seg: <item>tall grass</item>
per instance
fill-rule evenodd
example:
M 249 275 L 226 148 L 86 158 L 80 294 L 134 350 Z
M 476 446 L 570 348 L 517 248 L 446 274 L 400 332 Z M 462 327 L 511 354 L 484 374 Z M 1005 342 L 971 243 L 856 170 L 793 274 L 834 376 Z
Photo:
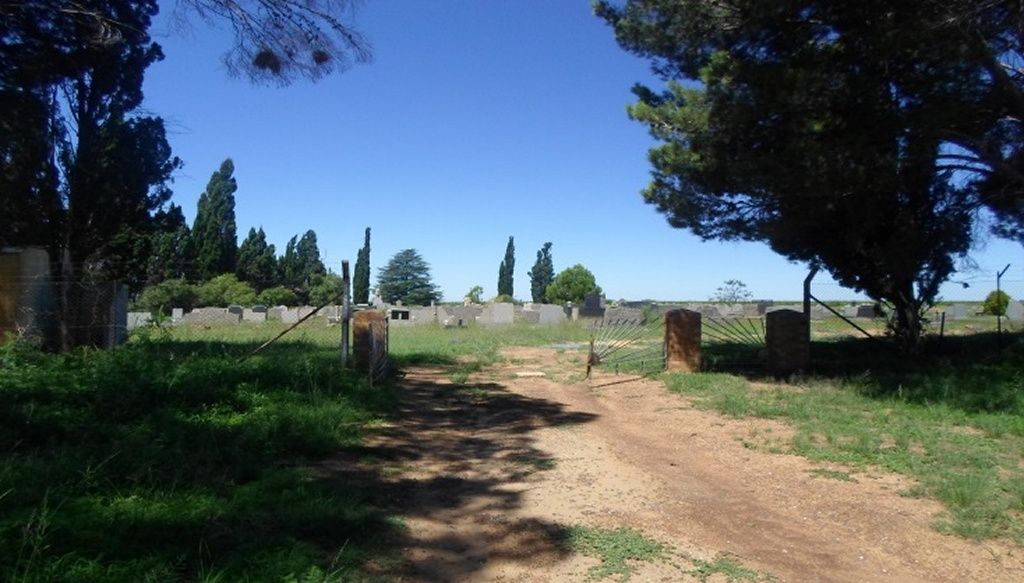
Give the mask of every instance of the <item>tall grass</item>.
M 350 484 L 324 481 L 303 468 L 303 464 L 359 442 L 362 425 L 390 411 L 394 396 L 386 389 L 371 389 L 361 377 L 338 370 L 334 345 L 285 341 L 242 363 L 237 358 L 252 348 L 253 343 L 149 338 L 109 351 L 84 350 L 64 355 L 44 355 L 16 343 L 0 347 L 0 529 L 0 581 L 273 580 L 316 575 L 343 577 L 354 572 L 365 559 L 379 556 L 393 521 L 374 509 L 363 492 Z

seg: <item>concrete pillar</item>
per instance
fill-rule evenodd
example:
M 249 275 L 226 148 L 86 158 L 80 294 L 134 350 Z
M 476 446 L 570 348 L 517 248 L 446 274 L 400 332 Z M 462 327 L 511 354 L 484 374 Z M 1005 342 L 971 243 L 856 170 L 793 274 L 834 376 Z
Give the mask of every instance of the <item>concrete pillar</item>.
M 701 350 L 701 313 L 684 309 L 677 309 L 666 312 L 664 316 L 665 334 L 666 370 L 670 372 L 700 372 L 702 355 Z
M 386 312 L 366 310 L 354 312 L 352 325 L 353 345 L 353 360 L 356 370 L 366 371 L 370 369 L 371 363 L 372 346 L 375 342 L 380 343 L 386 342 L 386 323 L 387 317 Z M 373 324 L 380 321 L 379 325 Z
M 808 318 L 805 314 L 794 310 L 783 309 L 766 313 L 766 351 L 768 368 L 771 373 L 777 375 L 787 375 L 807 368 L 810 362 Z

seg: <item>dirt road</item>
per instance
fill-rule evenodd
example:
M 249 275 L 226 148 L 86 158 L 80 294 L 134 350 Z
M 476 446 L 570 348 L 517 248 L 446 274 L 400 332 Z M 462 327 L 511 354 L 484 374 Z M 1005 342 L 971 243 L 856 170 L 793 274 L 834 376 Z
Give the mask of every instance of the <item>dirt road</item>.
M 414 369 L 404 378 L 402 413 L 373 436 L 367 449 L 383 460 L 386 487 L 380 490 L 381 504 L 407 518 L 401 565 L 389 574 L 404 581 L 585 581 L 598 559 L 569 551 L 562 542 L 569 527 L 633 528 L 671 548 L 667 558 L 635 564 L 630 581 L 727 581 L 727 575 L 696 570 L 721 555 L 755 573 L 764 581 L 985 581 L 1024 581 L 1024 551 L 1000 540 L 977 543 L 939 533 L 929 525 L 943 509 L 937 502 L 900 496 L 913 482 L 881 471 L 856 473 L 856 482 L 824 478 L 811 470 L 827 468 L 798 457 L 745 447 L 752 434 L 782 443 L 789 434 L 785 425 L 763 420 L 734 420 L 693 408 L 687 399 L 668 393 L 660 382 L 603 375 L 586 382 L 568 375 L 579 370 L 577 356 L 548 349 L 513 349 L 505 354 L 509 363 L 475 375 L 462 385 L 453 385 L 442 370 Z

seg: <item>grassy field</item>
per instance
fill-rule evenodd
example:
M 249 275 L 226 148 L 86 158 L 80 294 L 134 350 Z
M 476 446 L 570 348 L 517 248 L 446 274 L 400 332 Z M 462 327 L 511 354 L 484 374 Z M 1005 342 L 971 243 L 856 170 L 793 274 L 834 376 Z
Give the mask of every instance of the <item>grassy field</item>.
M 146 329 L 119 350 L 47 355 L 13 342 L 0 348 L 0 580 L 21 581 L 322 581 L 361 577 L 366 562 L 386 565 L 395 558 L 389 546 L 402 521 L 375 508 L 365 490 L 309 471 L 310 463 L 359 444 L 365 429 L 392 413 L 396 395 L 390 387 L 370 387 L 362 376 L 338 369 L 338 328 L 305 325 L 254 357 L 240 360 L 283 326 L 242 326 Z M 919 482 L 906 495 L 935 497 L 950 509 L 937 526 L 969 538 L 1007 537 L 1024 544 L 1024 349 L 1018 336 L 1005 337 L 1001 350 L 991 334 L 949 339 L 929 347 L 930 356 L 906 360 L 869 341 L 815 343 L 815 371 L 786 385 L 763 377 L 721 374 L 665 375 L 666 386 L 726 415 L 775 418 L 794 425 L 796 436 L 786 444 L 749 440 L 751 446 L 789 451 L 833 465 L 817 477 L 848 480 L 877 467 L 911 476 Z M 586 342 L 590 332 L 582 325 L 443 329 L 429 326 L 392 328 L 390 349 L 396 365 L 443 365 L 456 380 L 499 360 L 501 346 Z
M 388 562 L 388 539 L 401 523 L 374 508 L 364 490 L 322 478 L 306 469 L 308 463 L 359 444 L 364 427 L 390 414 L 395 397 L 389 386 L 371 388 L 363 377 L 338 367 L 338 327 L 304 326 L 250 359 L 239 360 L 284 326 L 236 326 L 145 329 L 124 346 L 112 351 L 85 350 L 65 355 L 47 355 L 16 343 L 0 347 L 0 581 L 288 581 L 346 580 L 366 561 Z M 427 363 L 477 368 L 497 359 L 501 344 L 542 344 L 586 335 L 580 326 L 544 329 L 515 326 L 499 330 L 476 328 L 444 330 L 432 327 L 394 328 L 391 349 L 396 364 Z

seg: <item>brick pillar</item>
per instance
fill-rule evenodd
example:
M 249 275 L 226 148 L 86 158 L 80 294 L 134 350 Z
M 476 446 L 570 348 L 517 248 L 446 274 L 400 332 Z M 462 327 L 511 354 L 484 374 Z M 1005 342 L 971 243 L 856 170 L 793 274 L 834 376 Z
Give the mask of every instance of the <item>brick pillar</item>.
M 808 320 L 806 314 L 793 310 L 784 309 L 766 313 L 766 349 L 769 371 L 776 375 L 786 375 L 806 368 L 810 361 Z
M 666 370 L 670 372 L 700 372 L 702 355 L 701 350 L 701 313 L 683 309 L 667 311 L 664 316 L 665 334 Z
M 352 323 L 353 345 L 353 360 L 356 370 L 366 371 L 370 369 L 371 350 L 374 340 L 380 343 L 387 341 L 383 336 L 386 327 L 382 326 L 371 326 L 375 322 L 384 322 L 387 318 L 386 313 L 380 311 L 362 310 L 354 313 Z M 381 337 L 375 339 L 371 336 L 376 330 Z

